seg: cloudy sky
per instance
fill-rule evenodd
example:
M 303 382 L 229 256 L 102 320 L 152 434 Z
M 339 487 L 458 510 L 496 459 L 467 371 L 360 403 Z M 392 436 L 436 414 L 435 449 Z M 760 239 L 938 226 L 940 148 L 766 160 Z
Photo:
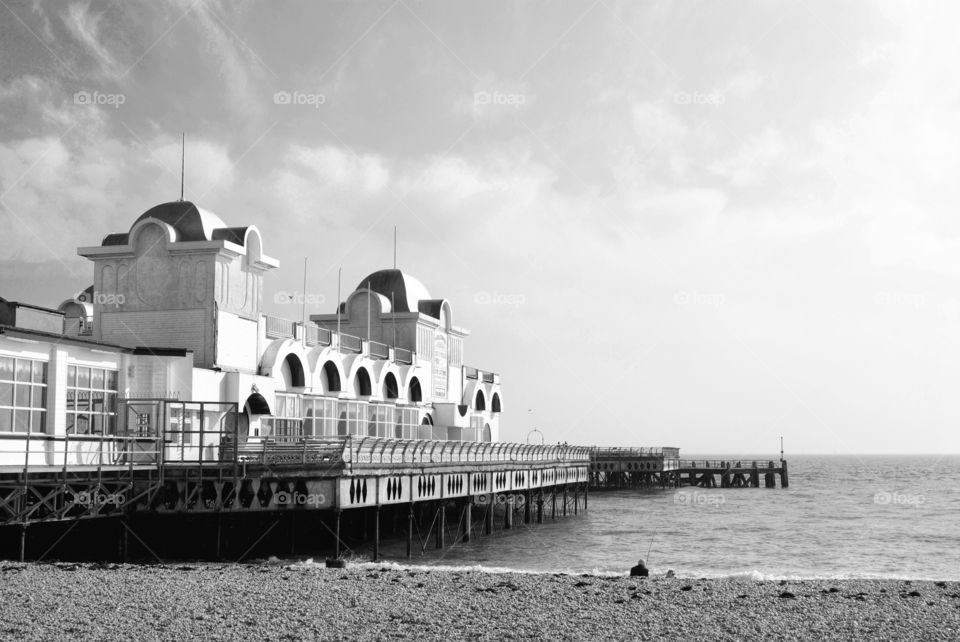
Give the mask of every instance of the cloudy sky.
M 233 225 L 255 224 L 265 233 L 265 251 L 282 261 L 268 278 L 267 292 L 302 290 L 303 257 L 308 257 L 310 312 L 333 311 L 340 266 L 346 291 L 375 269 L 391 266 L 394 225 L 399 228 L 399 265 L 453 304 L 455 323 L 471 329 L 465 360 L 504 378 L 504 438 L 523 441 L 535 426 L 552 442 L 679 446 L 689 452 L 770 453 L 784 435 L 788 453 L 960 452 L 960 84 L 957 79 L 960 21 L 956 3 L 766 1 L 758 2 L 336 2 L 36 3 L 2 0 L 0 10 L 0 297 L 53 306 L 92 282 L 92 270 L 75 252 L 129 226 L 149 206 L 179 197 L 180 132 L 187 134 L 186 196 Z M 268 311 L 295 319 L 300 312 L 267 296 Z

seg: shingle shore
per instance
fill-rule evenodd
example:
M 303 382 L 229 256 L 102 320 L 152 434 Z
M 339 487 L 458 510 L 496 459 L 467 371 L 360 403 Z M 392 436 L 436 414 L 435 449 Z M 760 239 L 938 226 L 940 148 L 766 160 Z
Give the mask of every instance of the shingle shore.
M 23 640 L 97 639 L 102 640 L 207 640 L 392 639 L 442 640 L 457 639 L 663 639 L 897 639 L 960 640 L 960 582 L 877 580 L 828 580 L 778 581 L 669 579 L 455 571 L 362 567 L 329 570 L 316 565 L 214 564 L 120 565 L 0 563 L 0 638 Z

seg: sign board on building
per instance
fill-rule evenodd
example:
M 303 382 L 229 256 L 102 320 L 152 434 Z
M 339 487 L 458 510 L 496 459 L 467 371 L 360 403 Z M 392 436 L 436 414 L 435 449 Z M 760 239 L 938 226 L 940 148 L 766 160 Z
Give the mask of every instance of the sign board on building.
M 433 397 L 435 401 L 445 401 L 447 397 L 448 374 L 447 343 L 447 339 L 444 333 L 439 332 L 435 334 L 434 341 L 432 367 Z

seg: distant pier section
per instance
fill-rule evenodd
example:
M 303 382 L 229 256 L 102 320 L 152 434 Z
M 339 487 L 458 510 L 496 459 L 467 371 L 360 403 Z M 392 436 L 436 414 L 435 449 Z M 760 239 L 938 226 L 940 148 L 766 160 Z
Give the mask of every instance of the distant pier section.
M 595 490 L 630 488 L 666 488 L 688 486 L 707 488 L 770 488 L 776 488 L 778 476 L 781 489 L 789 486 L 787 460 L 684 460 L 680 458 L 680 449 L 675 447 L 592 447 L 590 451 L 590 489 Z

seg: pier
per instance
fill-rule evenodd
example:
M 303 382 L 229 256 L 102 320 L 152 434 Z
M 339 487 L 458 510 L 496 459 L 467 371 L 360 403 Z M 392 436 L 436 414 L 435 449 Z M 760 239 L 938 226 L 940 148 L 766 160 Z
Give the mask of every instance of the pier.
M 121 426 L 118 434 L 50 441 L 44 434 L 0 440 L 7 462 L 17 447 L 23 465 L 0 467 L 0 526 L 18 530 L 17 549 L 0 551 L 3 557 L 25 560 L 42 553 L 30 548 L 28 533 L 52 523 L 72 523 L 89 520 L 113 520 L 116 524 L 118 558 L 126 559 L 133 521 L 146 517 L 188 522 L 193 517 L 203 517 L 208 527 L 196 534 L 211 541 L 196 543 L 195 550 L 208 550 L 219 559 L 225 534 L 224 519 L 230 519 L 231 530 L 243 530 L 244 518 L 257 515 L 294 524 L 299 516 L 313 516 L 290 528 L 290 537 L 301 542 L 333 540 L 335 559 L 349 549 L 348 542 L 359 542 L 375 561 L 379 558 L 382 533 L 405 535 L 407 557 L 431 545 L 439 548 L 497 530 L 513 528 L 515 521 L 534 524 L 586 510 L 591 451 L 584 447 L 370 437 L 280 438 L 243 442 L 237 427 L 235 404 L 150 400 L 133 401 L 141 411 L 150 406 L 160 420 L 143 425 L 178 426 L 170 417 L 193 413 L 195 429 L 141 435 L 134 424 Z
M 590 451 L 590 488 L 594 490 L 629 488 L 675 488 L 686 486 L 709 488 L 761 488 L 777 488 L 777 477 L 781 488 L 789 488 L 788 465 L 786 459 L 772 460 L 680 460 L 679 448 L 666 447 L 654 448 L 615 448 L 593 447 Z

